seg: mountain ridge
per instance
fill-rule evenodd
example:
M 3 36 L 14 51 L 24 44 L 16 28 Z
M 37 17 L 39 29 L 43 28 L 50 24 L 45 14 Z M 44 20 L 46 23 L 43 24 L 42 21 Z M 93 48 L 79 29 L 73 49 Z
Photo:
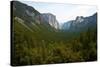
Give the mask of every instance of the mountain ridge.
M 71 30 L 77 30 L 76 27 L 82 28 L 83 27 L 87 26 L 88 27 L 87 23 L 88 24 L 93 25 L 89 22 L 98 22 L 96 21 L 96 17 L 94 16 L 98 15 L 96 13 L 90 16 L 86 17 L 81 16 L 77 16 L 75 20 L 71 20 L 67 22 L 64 22 L 61 27 L 60 23 L 57 21 L 57 20 L 55 15 L 54 15 L 50 13 L 39 13 L 35 8 L 22 3 L 18 1 L 13 1 L 13 12 L 14 10 L 13 15 L 15 18 L 16 16 L 21 19 L 24 20 L 24 23 L 31 28 L 35 27 L 39 27 L 37 26 L 40 25 L 40 24 L 47 28 L 52 28 L 52 31 L 54 28 L 55 31 L 60 30 L 68 30 L 66 31 Z M 96 23 L 92 23 L 94 24 Z M 18 10 L 20 11 L 17 11 Z
M 73 31 L 75 30 L 76 32 L 78 28 L 79 31 L 83 29 L 81 28 L 85 29 L 87 28 L 91 28 L 95 26 L 96 26 L 97 22 L 96 24 L 97 20 L 97 13 L 94 13 L 93 15 L 86 17 L 81 16 L 77 16 L 75 20 L 71 20 L 67 22 L 65 22 L 62 26 L 62 30 L 68 30 L 66 31 L 70 30 L 74 30 Z
M 41 24 L 45 26 L 46 27 L 51 27 L 57 29 L 59 24 L 56 19 L 56 18 L 53 14 L 49 14 L 45 13 L 45 15 L 48 15 L 44 18 L 44 14 L 40 13 L 32 7 L 22 3 L 18 1 L 13 1 L 13 9 L 14 13 L 13 11 L 13 17 L 18 17 L 26 22 L 23 22 L 30 27 L 32 27 L 32 25 L 37 25 Z M 46 19 L 45 18 L 48 18 L 48 20 Z M 17 11 L 18 10 L 20 11 Z M 38 17 L 39 17 L 39 18 L 38 19 Z M 41 20 L 42 20 L 42 21 L 41 22 Z M 45 22 L 45 20 L 46 20 L 46 21 Z

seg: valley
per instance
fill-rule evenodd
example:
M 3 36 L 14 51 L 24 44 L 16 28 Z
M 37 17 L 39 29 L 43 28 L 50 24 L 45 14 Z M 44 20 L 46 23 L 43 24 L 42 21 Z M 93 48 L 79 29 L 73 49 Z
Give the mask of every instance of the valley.
M 42 13 L 38 12 L 35 8 L 22 3 L 18 1 L 14 1 L 10 4 L 12 4 L 12 48 L 11 63 L 13 66 L 30 65 L 47 64 L 64 63 L 75 62 L 79 62 L 96 61 L 97 59 L 97 13 L 96 13 L 91 16 L 87 17 L 77 16 L 75 20 L 71 20 L 68 22 L 63 23 L 61 28 L 60 25 L 56 18 L 56 16 L 50 13 Z

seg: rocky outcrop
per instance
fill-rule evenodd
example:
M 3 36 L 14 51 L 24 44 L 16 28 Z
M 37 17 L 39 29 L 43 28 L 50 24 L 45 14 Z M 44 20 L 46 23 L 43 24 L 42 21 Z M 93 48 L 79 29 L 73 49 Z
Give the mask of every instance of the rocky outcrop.
M 97 13 L 96 13 L 93 15 L 88 17 L 78 16 L 77 16 L 75 20 L 72 20 L 64 23 L 62 27 L 63 30 L 75 31 L 79 31 L 86 30 L 86 29 L 96 27 L 97 21 Z
M 56 16 L 50 13 L 42 13 L 42 14 L 39 12 L 33 7 L 27 5 L 18 1 L 14 1 L 12 2 L 13 6 L 12 5 L 13 9 L 13 18 L 14 16 L 13 20 L 16 16 L 18 21 L 19 19 L 18 18 L 22 19 L 24 21 L 23 24 L 24 24 L 30 28 L 33 29 L 37 30 L 36 29 L 37 27 L 41 29 L 43 28 L 44 29 L 51 30 L 55 30 L 59 29 L 59 24 L 57 20 L 56 21 Z M 21 20 L 20 22 L 22 22 Z
M 57 20 L 56 21 L 56 16 L 50 13 L 44 13 L 39 15 L 38 14 L 37 19 L 41 21 L 40 22 L 44 23 L 45 22 L 49 24 L 51 25 L 49 26 L 55 27 L 53 28 L 59 29 L 59 24 Z

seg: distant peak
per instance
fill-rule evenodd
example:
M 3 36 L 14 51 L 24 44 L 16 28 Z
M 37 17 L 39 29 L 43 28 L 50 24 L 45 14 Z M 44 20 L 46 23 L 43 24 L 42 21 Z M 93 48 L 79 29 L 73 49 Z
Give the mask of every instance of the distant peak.
M 82 16 L 77 16 L 76 18 L 76 22 L 79 23 L 83 21 L 84 21 L 84 17 Z
M 85 17 L 81 16 L 77 16 L 76 19 L 76 20 L 79 19 L 83 19 Z

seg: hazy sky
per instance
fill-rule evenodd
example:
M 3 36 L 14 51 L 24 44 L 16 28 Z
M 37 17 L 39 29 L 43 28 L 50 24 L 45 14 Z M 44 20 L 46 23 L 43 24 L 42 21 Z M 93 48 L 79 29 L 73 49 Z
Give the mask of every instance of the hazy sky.
M 22 2 L 27 4 L 35 8 L 35 9 L 41 13 L 51 13 L 57 16 L 56 17 L 56 18 L 60 24 L 61 23 L 71 20 L 73 20 L 77 17 L 75 16 L 84 16 L 84 17 L 93 15 L 96 11 L 97 13 L 97 9 L 96 6 L 83 5 L 79 5 L 65 4 L 61 4 L 55 3 L 57 4 L 53 3 L 46 3 L 40 2 L 26 1 L 22 1 Z

